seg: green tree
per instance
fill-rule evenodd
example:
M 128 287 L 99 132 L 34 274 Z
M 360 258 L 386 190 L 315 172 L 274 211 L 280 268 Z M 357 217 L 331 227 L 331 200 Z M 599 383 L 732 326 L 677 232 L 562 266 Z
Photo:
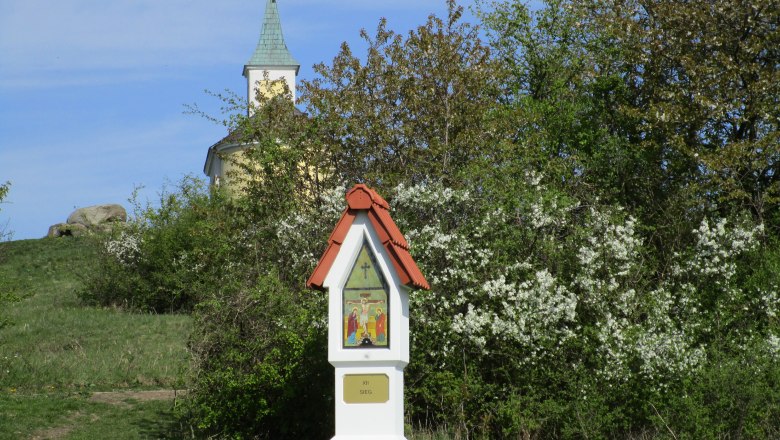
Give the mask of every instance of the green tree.
M 709 198 L 723 212 L 749 208 L 759 220 L 775 215 L 779 192 L 777 165 L 780 158 L 780 100 L 780 51 L 777 46 L 780 41 L 780 9 L 774 0 L 742 1 L 698 1 L 684 2 L 639 0 L 601 3 L 581 2 L 579 11 L 587 27 L 600 35 L 593 50 L 620 50 L 622 65 L 617 70 L 634 99 L 615 109 L 624 114 L 636 114 L 635 135 L 655 144 L 660 152 L 659 165 L 669 167 L 682 162 L 703 181 L 702 190 L 696 195 Z
M 777 205 L 778 120 L 778 8 L 774 1 L 743 2 L 721 1 L 715 2 L 633 1 L 583 2 L 553 0 L 534 15 L 520 1 L 481 3 L 482 14 L 492 45 L 513 71 L 508 110 L 517 125 L 530 127 L 519 143 L 530 139 L 530 153 L 546 164 L 565 163 L 559 175 L 580 195 L 595 192 L 626 207 L 641 218 L 652 234 L 657 249 L 668 257 L 691 236 L 689 232 L 708 211 L 727 216 L 749 208 L 757 220 L 767 223 L 767 231 L 777 231 Z
M 502 136 L 490 129 L 492 113 L 500 99 L 502 69 L 491 56 L 489 47 L 480 40 L 478 28 L 461 21 L 463 9 L 450 0 L 447 18 L 430 17 L 425 24 L 411 31 L 405 36 L 389 30 L 384 20 L 380 21 L 373 38 L 365 31 L 360 32 L 369 47 L 362 62 L 345 42 L 330 65 L 319 64 L 314 67 L 319 77 L 311 81 L 301 81 L 302 98 L 325 147 L 331 154 L 331 167 L 344 181 L 369 183 L 380 188 L 391 188 L 400 183 L 439 181 L 457 187 L 475 176 L 468 171 L 474 162 L 490 157 L 492 147 Z

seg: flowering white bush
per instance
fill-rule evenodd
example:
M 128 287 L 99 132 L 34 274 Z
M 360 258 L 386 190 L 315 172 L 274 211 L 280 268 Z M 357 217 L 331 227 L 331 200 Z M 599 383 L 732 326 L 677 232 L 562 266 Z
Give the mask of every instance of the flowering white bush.
M 584 371 L 589 380 L 578 388 L 578 399 L 603 399 L 604 389 L 642 384 L 640 392 L 663 394 L 685 378 L 693 378 L 708 365 L 708 342 L 732 320 L 744 319 L 745 314 L 759 315 L 766 321 L 777 320 L 780 299 L 777 288 L 752 291 L 740 285 L 738 278 L 739 257 L 755 248 L 762 227 L 736 225 L 724 219 L 704 219 L 692 233 L 690 244 L 674 255 L 663 271 L 654 266 L 644 241 L 639 220 L 618 207 L 581 202 L 549 190 L 540 174 L 527 174 L 524 188 L 505 200 L 485 202 L 478 192 L 453 189 L 434 184 L 398 187 L 387 196 L 393 210 L 392 215 L 409 242 L 412 254 L 431 285 L 432 291 L 413 291 L 410 297 L 413 361 L 431 365 L 434 371 L 454 373 L 474 361 L 479 375 L 490 376 L 493 370 L 503 372 L 502 380 L 522 380 L 533 376 L 549 378 L 572 371 Z M 344 207 L 344 187 L 328 192 L 314 211 L 291 214 L 276 226 L 277 236 L 290 259 L 287 263 L 309 273 L 319 255 L 312 245 L 332 230 Z M 780 343 L 775 326 L 754 335 L 734 328 L 730 333 L 746 347 L 757 341 L 765 354 L 780 359 Z M 509 389 L 523 383 L 498 383 L 494 385 Z
M 752 228 L 746 228 L 739 226 L 727 228 L 727 219 L 718 219 L 712 227 L 706 217 L 697 229 L 693 231 L 696 237 L 696 242 L 693 254 L 689 259 L 679 262 L 675 267 L 675 274 L 686 273 L 691 276 L 714 276 L 716 284 L 727 283 L 736 273 L 735 257 L 747 250 L 753 249 L 757 243 L 756 238 L 763 230 L 763 225 L 760 224 Z
M 178 255 L 174 257 L 172 264 L 175 268 L 183 273 L 197 274 L 206 267 L 206 263 L 203 261 L 204 257 L 198 249 L 194 252 L 180 251 Z
M 529 279 L 519 283 L 508 283 L 503 275 L 497 279 L 486 281 L 476 293 L 490 303 L 478 309 L 463 295 L 459 295 L 459 301 L 468 305 L 467 313 L 458 313 L 453 319 L 453 330 L 466 336 L 478 346 L 484 349 L 488 338 L 522 345 L 526 356 L 516 360 L 520 363 L 532 362 L 541 355 L 540 351 L 551 343 L 562 343 L 574 336 L 577 299 L 565 286 L 557 285 L 558 281 L 546 269 L 535 272 Z M 491 349 L 501 349 L 500 344 Z
M 767 346 L 771 354 L 776 360 L 780 360 L 780 337 L 774 334 L 770 334 L 767 339 Z
M 774 284 L 768 291 L 759 290 L 759 303 L 758 307 L 765 312 L 766 316 L 770 319 L 777 319 L 780 311 L 780 287 Z
M 320 256 L 316 246 L 324 241 L 323 235 L 331 230 L 340 217 L 345 207 L 344 197 L 346 189 L 343 185 L 324 191 L 312 211 L 308 212 L 295 212 L 284 218 L 276 225 L 276 234 L 281 246 L 285 251 L 281 257 L 287 259 L 279 263 L 287 265 L 293 273 L 309 273 L 315 266 Z
M 617 306 L 625 311 L 630 305 L 635 295 L 631 288 L 621 295 L 611 295 L 628 281 L 630 275 L 640 269 L 641 260 L 639 256 L 641 248 L 641 241 L 635 234 L 635 228 L 636 220 L 630 217 L 622 224 L 613 224 L 608 215 L 591 207 L 586 228 L 592 233 L 584 238 L 585 243 L 580 246 L 577 253 L 580 270 L 575 279 L 575 283 L 582 289 L 586 300 L 593 306 L 597 307 L 605 303 L 603 295 L 613 296 L 621 302 Z
M 104 244 L 105 251 L 118 262 L 127 266 L 134 264 L 140 259 L 140 247 L 142 242 L 142 238 L 140 234 L 135 233 L 128 231 L 122 231 L 117 238 L 108 239 Z
M 580 206 L 569 199 L 558 198 L 542 184 L 542 177 L 531 173 L 526 178 L 527 191 L 517 195 L 515 212 L 496 206 L 481 212 L 480 200 L 471 193 L 434 186 L 398 187 L 392 201 L 416 258 L 431 283 L 433 292 L 415 292 L 412 296 L 412 319 L 438 336 L 438 350 L 426 354 L 444 366 L 459 335 L 466 349 L 480 356 L 511 356 L 516 366 L 555 361 L 569 346 L 584 350 L 572 360 L 575 365 L 596 361 L 600 367 L 595 373 L 607 384 L 623 383 L 641 376 L 657 390 L 664 390 L 670 382 L 695 373 L 706 360 L 706 348 L 701 341 L 707 325 L 700 296 L 705 286 L 695 286 L 691 281 L 704 279 L 716 289 L 727 289 L 734 303 L 743 292 L 733 283 L 738 257 L 755 246 L 761 227 L 730 226 L 726 219 L 704 220 L 694 232 L 694 243 L 688 252 L 676 254 L 670 274 L 659 278 L 648 265 L 643 241 L 637 232 L 638 220 L 610 206 Z M 778 305 L 776 293 L 764 293 L 763 300 L 768 316 L 773 316 Z M 768 347 L 776 347 L 777 339 L 768 338 Z M 596 354 L 597 358 L 586 360 L 584 353 Z

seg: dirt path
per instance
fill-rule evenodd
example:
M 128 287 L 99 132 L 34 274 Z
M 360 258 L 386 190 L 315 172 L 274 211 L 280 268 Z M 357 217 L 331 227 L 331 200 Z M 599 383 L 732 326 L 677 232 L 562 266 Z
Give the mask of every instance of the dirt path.
M 130 407 L 133 405 L 128 400 L 143 402 L 163 400 L 174 400 L 187 394 L 187 390 L 169 390 L 127 391 L 105 392 L 96 392 L 91 395 L 88 400 L 92 402 L 115 405 L 122 407 Z M 85 414 L 79 410 L 68 415 L 63 425 L 39 430 L 32 434 L 29 440 L 58 440 L 67 437 L 85 418 L 89 417 L 93 423 L 100 418 L 96 415 Z
M 39 430 L 32 434 L 29 440 L 56 440 L 64 438 L 79 425 L 87 415 L 79 411 L 77 411 L 70 414 L 65 421 L 65 424 L 55 427 Z M 89 416 L 92 422 L 96 421 L 100 418 L 94 414 Z
M 120 405 L 127 405 L 126 400 L 130 399 L 142 402 L 160 400 L 174 400 L 187 394 L 187 390 L 150 390 L 148 391 L 128 391 L 106 392 L 97 392 L 93 393 L 89 400 L 93 402 Z

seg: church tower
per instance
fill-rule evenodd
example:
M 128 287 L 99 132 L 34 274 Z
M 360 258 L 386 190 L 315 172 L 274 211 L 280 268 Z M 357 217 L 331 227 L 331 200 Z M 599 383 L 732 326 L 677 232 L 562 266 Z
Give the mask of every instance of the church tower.
M 281 90 L 272 90 L 267 81 L 284 80 L 291 91 L 293 102 L 296 98 L 296 77 L 301 65 L 293 58 L 284 41 L 277 4 L 277 0 L 266 0 L 265 14 L 258 43 L 253 54 L 243 69 L 243 76 L 247 78 L 247 100 L 256 105 L 258 104 L 257 98 L 258 88 L 260 93 L 271 96 L 281 92 Z
M 300 67 L 299 63 L 293 58 L 284 41 L 277 4 L 277 0 L 266 0 L 265 12 L 258 42 L 254 52 L 243 68 L 243 75 L 247 80 L 247 102 L 258 106 L 257 91 L 267 97 L 273 96 L 283 92 L 277 83 L 273 88 L 269 83 L 273 81 L 284 80 L 292 95 L 293 103 L 296 98 L 296 77 Z M 223 184 L 230 185 L 226 178 L 231 173 L 239 171 L 235 165 L 237 154 L 252 146 L 241 142 L 241 133 L 232 132 L 209 148 L 203 170 L 209 178 L 211 184 L 217 186 Z

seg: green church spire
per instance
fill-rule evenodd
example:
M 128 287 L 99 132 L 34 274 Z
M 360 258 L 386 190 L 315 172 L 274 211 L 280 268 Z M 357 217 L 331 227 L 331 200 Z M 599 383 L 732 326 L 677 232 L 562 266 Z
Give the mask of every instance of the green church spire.
M 266 0 L 266 5 L 263 23 L 261 30 L 261 34 L 256 48 L 252 56 L 247 63 L 245 67 L 252 66 L 294 66 L 297 74 L 300 65 L 293 57 L 286 46 L 283 35 L 276 0 Z

